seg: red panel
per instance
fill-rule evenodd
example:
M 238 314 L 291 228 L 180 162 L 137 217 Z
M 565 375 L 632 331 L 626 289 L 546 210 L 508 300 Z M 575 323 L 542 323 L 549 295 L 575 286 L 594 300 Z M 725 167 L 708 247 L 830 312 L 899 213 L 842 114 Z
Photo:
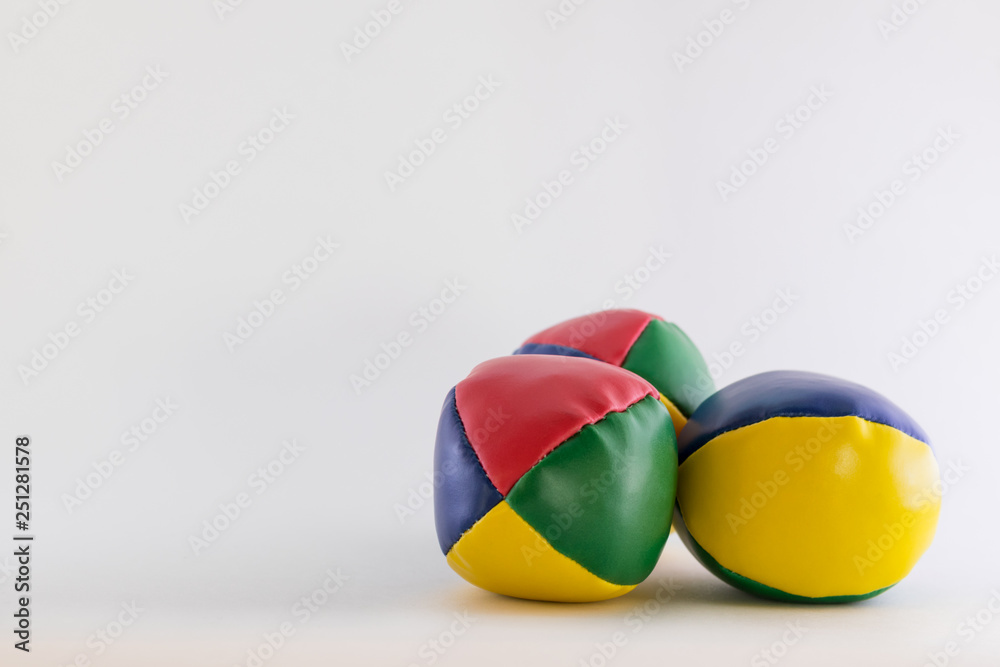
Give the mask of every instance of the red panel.
M 602 419 L 607 413 L 623 411 L 646 396 L 659 396 L 652 385 L 632 373 L 608 364 L 584 358 L 542 355 L 516 355 L 487 361 L 474 368 L 470 375 L 456 386 L 456 405 L 470 443 L 494 486 L 505 495 L 520 477 L 546 455 L 586 425 Z
M 524 343 L 550 344 L 570 347 L 617 366 L 622 364 L 630 348 L 652 319 L 663 319 L 657 316 L 634 309 L 618 309 L 602 311 L 562 322 L 531 337 Z

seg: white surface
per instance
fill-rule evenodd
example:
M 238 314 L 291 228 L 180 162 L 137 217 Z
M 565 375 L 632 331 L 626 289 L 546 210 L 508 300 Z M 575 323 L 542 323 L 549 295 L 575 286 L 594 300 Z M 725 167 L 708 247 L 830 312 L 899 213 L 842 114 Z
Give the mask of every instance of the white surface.
M 999 5 L 985 0 L 927 2 L 896 32 L 883 39 L 877 23 L 893 13 L 892 2 L 795 3 L 790 0 L 714 3 L 592 0 L 552 31 L 544 15 L 557 1 L 413 2 L 350 64 L 338 46 L 382 4 L 246 1 L 220 21 L 209 0 L 166 3 L 69 2 L 19 51 L 1 49 L 0 302 L 3 306 L 0 439 L 28 432 L 34 439 L 36 653 L 26 658 L 3 646 L 3 663 L 69 664 L 81 652 L 100 664 L 236 664 L 337 567 L 351 579 L 267 665 L 325 664 L 353 652 L 343 664 L 431 664 L 417 652 L 466 608 L 480 620 L 436 664 L 577 664 L 623 626 L 627 612 L 655 591 L 655 582 L 614 603 L 569 607 L 498 599 L 469 587 L 450 571 L 438 552 L 429 503 L 401 523 L 395 510 L 429 473 L 438 408 L 447 390 L 481 360 L 507 353 L 536 330 L 606 303 L 650 309 L 682 325 L 710 359 L 740 341 L 745 352 L 720 376 L 719 385 L 774 367 L 824 371 L 870 385 L 914 415 L 932 436 L 941 461 L 970 468 L 946 495 L 937 540 L 910 577 L 893 591 L 864 605 L 814 609 L 761 603 L 714 582 L 673 539 L 655 577 L 674 577 L 684 588 L 613 660 L 614 664 L 747 664 L 798 619 L 809 630 L 781 664 L 921 664 L 955 638 L 961 650 L 950 665 L 997 664 L 1000 620 L 965 641 L 955 629 L 1000 587 L 996 530 L 998 280 L 958 311 L 948 293 L 998 250 Z M 120 436 L 168 397 L 180 407 L 83 505 L 68 513 L 62 497 L 121 445 Z M 248 490 L 254 502 L 210 548 L 195 556 L 188 541 L 223 503 Z M 438 126 L 448 138 L 408 181 L 391 193 L 382 174 Z M 509 218 L 564 168 L 574 180 L 535 223 L 518 235 Z M 414 334 L 412 345 L 360 396 L 348 379 L 402 331 Z M 723 203 L 715 183 L 772 136 L 780 147 L 740 191 Z M 871 229 L 851 244 L 842 228 L 897 177 L 907 190 Z M 205 211 L 186 224 L 177 208 L 231 159 L 243 169 Z M 288 300 L 232 354 L 222 337 L 276 287 Z M 671 56 L 726 7 L 736 18 L 694 63 L 680 73 Z M 894 371 L 886 357 L 940 308 L 950 319 L 910 363 Z M 18 368 L 71 320 L 82 330 L 39 376 L 22 383 Z M 294 293 L 281 275 L 311 252 L 320 234 L 341 244 L 334 256 Z M 86 639 L 133 599 L 147 611 L 100 657 Z M 115 129 L 61 182 L 51 166 L 107 116 Z M 248 478 L 277 455 L 289 437 L 306 449 L 264 493 L 255 496 Z M 136 278 L 92 323 L 76 310 L 123 266 Z M 572 155 L 612 118 L 629 127 L 581 174 Z M 468 289 L 424 332 L 409 318 L 456 278 Z M 285 107 L 296 118 L 250 163 L 239 145 Z M 950 126 L 959 139 L 914 182 L 903 165 Z M 673 257 L 627 300 L 615 285 L 645 262 L 652 245 Z M 156 66 L 169 74 L 127 118 L 111 105 Z M 501 85 L 459 128 L 443 115 L 491 75 Z M 824 85 L 832 96 L 788 139 L 777 124 Z M 794 306 L 756 339 L 747 333 L 783 289 L 795 294 Z M 14 32 L 38 5 L 20 0 L 6 3 L 1 26 Z M 10 582 L 3 573 L 2 614 L 9 619 Z M 14 492 L 5 471 L 0 498 Z

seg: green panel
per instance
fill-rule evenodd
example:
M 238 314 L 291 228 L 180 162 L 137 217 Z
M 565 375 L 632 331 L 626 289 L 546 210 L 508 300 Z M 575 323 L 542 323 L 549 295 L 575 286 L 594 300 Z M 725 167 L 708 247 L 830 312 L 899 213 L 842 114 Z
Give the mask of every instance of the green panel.
M 660 320 L 652 320 L 630 349 L 622 367 L 639 375 L 651 383 L 675 405 L 686 417 L 690 417 L 701 402 L 715 391 L 715 386 L 704 359 L 698 349 L 686 334 L 674 324 Z
M 521 477 L 508 494 L 506 502 L 556 549 L 606 581 L 621 585 L 634 585 L 644 580 L 655 566 L 669 533 L 677 479 L 677 447 L 672 422 L 664 405 L 656 398 L 648 396 L 622 412 L 611 413 L 597 423 L 586 426 L 555 449 Z
M 815 604 L 831 604 L 855 602 L 872 598 L 888 590 L 891 586 L 876 590 L 866 594 L 822 597 L 815 598 L 796 595 L 771 587 L 743 576 L 721 565 L 692 537 L 686 527 L 679 507 L 676 507 L 673 525 L 689 550 L 710 572 L 723 581 L 743 591 L 759 597 L 785 602 Z

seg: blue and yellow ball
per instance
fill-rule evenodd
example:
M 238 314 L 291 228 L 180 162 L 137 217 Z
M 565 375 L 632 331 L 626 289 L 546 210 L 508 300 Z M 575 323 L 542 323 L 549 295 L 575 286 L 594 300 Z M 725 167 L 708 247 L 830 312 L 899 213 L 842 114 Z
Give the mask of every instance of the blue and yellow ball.
M 753 376 L 721 389 L 698 407 L 681 432 L 678 445 L 680 463 L 674 525 L 690 551 L 717 577 L 738 588 L 761 597 L 796 602 L 845 602 L 872 598 L 893 586 L 908 574 L 933 540 L 940 507 L 940 472 L 926 434 L 907 414 L 879 394 L 857 384 L 807 372 L 776 371 Z

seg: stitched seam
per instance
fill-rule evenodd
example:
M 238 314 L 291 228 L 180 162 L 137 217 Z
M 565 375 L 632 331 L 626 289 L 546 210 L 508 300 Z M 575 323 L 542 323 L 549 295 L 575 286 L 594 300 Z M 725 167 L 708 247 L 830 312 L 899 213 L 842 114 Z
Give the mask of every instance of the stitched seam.
M 666 325 L 674 326 L 680 331 L 676 325 L 654 315 L 640 333 L 630 345 L 626 356 L 623 360 L 621 366 L 624 369 L 633 350 L 635 343 L 645 332 L 651 324 L 657 321 L 662 322 Z M 676 410 L 680 414 L 687 420 L 691 419 L 691 414 L 684 411 L 671 399 L 667 399 Z M 666 398 L 665 394 L 660 391 L 660 395 Z M 682 335 L 685 332 L 681 331 Z
M 450 403 L 459 427 L 463 443 L 472 453 L 476 463 L 483 474 L 492 487 L 500 496 L 500 502 L 503 502 L 505 497 L 498 489 L 495 482 L 490 477 L 478 455 L 468 438 L 464 423 L 457 408 L 457 391 L 454 392 L 454 399 Z M 495 504 L 468 528 L 462 532 L 449 548 L 447 553 L 451 552 L 464 535 L 470 531 L 497 506 Z
M 684 461 L 715 439 L 727 433 L 757 424 L 761 424 L 776 418 L 787 417 L 785 418 L 804 417 L 822 419 L 832 419 L 844 417 L 853 417 L 869 423 L 888 427 L 898 431 L 933 449 L 929 442 L 925 442 L 895 426 L 863 417 L 854 414 L 832 415 L 820 415 L 804 412 L 796 412 L 794 413 L 786 413 L 771 415 L 765 419 L 735 426 L 719 432 L 713 435 L 684 457 Z
M 645 314 L 650 318 L 636 333 L 625 348 L 626 351 L 621 363 L 616 365 L 621 367 L 635 342 L 641 336 L 652 321 L 657 320 L 663 321 L 662 319 L 646 312 Z M 611 363 L 611 362 L 583 349 L 560 345 L 560 347 L 567 347 L 584 353 L 600 361 L 604 361 L 606 363 Z M 537 341 L 531 341 L 537 343 Z
M 877 589 L 869 593 L 813 597 L 791 593 L 763 583 L 750 578 L 726 567 L 720 563 L 716 557 L 709 552 L 705 548 L 690 531 L 690 527 L 686 527 L 691 540 L 695 542 L 701 550 L 711 558 L 720 569 L 731 575 L 739 580 L 751 583 L 777 592 L 786 595 L 799 598 L 804 602 L 822 602 L 840 598 L 854 598 L 866 596 L 873 597 L 895 586 L 895 583 L 881 589 Z M 678 502 L 677 507 L 677 511 L 684 523 L 683 512 Z M 747 594 L 760 595 L 752 593 Z
M 685 414 L 672 400 L 667 397 L 661 392 L 660 395 L 660 400 L 668 403 L 681 415 L 686 419 L 684 420 L 689 420 L 690 416 Z
M 569 346 L 552 343 L 546 343 L 530 342 L 524 344 L 515 351 L 514 354 L 525 354 L 520 351 L 529 346 L 544 346 L 564 349 L 579 353 L 590 359 L 607 363 L 605 360 L 585 351 Z M 546 356 L 574 356 L 572 355 L 554 355 L 550 354 Z
M 622 358 L 622 361 L 618 364 L 619 368 L 623 366 L 634 344 L 654 320 L 658 320 L 661 319 L 649 313 L 645 313 L 650 319 L 640 328 L 628 343 L 625 349 L 625 354 Z
M 611 582 L 590 570 L 582 564 L 561 551 L 539 532 L 507 502 L 506 499 L 502 499 L 497 505 L 485 514 L 478 520 L 466 531 L 461 535 L 463 536 L 471 531 L 474 527 L 480 523 L 501 504 L 506 504 L 511 512 L 515 514 L 520 521 L 533 533 L 547 544 L 557 553 L 601 581 L 615 587 L 624 588 L 631 587 L 633 588 L 639 584 L 618 584 Z M 458 541 L 449 549 L 449 555 Z
M 510 508 L 517 516 L 535 535 L 543 540 L 557 553 L 578 566 L 588 573 L 602 581 L 610 585 L 623 588 L 626 587 L 633 587 L 639 584 L 617 584 L 608 580 L 592 571 L 581 563 L 561 551 L 538 531 L 508 503 L 507 503 Z
M 489 474 L 486 470 L 474 447 L 472 446 L 467 434 L 463 421 L 457 407 L 457 391 L 451 406 L 461 430 L 461 435 L 463 439 L 463 443 L 467 446 L 472 453 L 479 468 L 495 490 L 504 498 L 504 494 L 500 492 L 496 484 Z
M 505 498 L 501 497 L 501 500 L 472 524 L 469 528 L 462 532 L 459 537 L 449 548 L 446 556 L 451 553 L 464 536 L 473 530 L 478 525 L 502 503 L 506 502 Z
M 543 455 L 525 471 L 517 481 L 512 485 L 510 490 L 507 495 L 509 496 L 527 473 L 562 446 L 570 440 L 580 434 L 585 428 L 599 424 L 608 418 L 611 414 L 621 414 L 626 412 L 633 407 L 648 398 L 653 397 L 658 401 L 660 400 L 651 393 L 648 393 L 622 410 L 611 410 L 595 422 L 584 424 L 580 429 L 557 444 L 549 451 Z
M 620 366 L 624 368 L 624 366 L 627 361 L 630 354 L 632 353 L 632 349 L 636 342 L 646 331 L 653 322 L 659 320 L 659 321 L 664 321 L 654 316 L 650 316 L 650 320 L 644 325 L 629 343 L 626 349 L 626 353 L 622 360 Z
M 616 411 L 610 411 L 598 420 L 584 425 L 576 432 L 558 444 L 535 463 L 512 486 L 507 496 L 500 502 L 506 502 L 511 509 L 533 532 L 544 540 L 555 551 L 580 567 L 593 576 L 611 585 L 621 587 L 635 586 L 638 584 L 619 584 L 609 581 L 586 567 L 560 550 L 539 532 L 507 502 L 507 498 L 511 494 L 527 473 L 542 461 L 589 426 L 595 426 L 608 418 L 611 414 L 621 414 L 626 412 L 636 405 L 652 397 L 659 403 L 659 398 L 649 393 L 622 410 Z

